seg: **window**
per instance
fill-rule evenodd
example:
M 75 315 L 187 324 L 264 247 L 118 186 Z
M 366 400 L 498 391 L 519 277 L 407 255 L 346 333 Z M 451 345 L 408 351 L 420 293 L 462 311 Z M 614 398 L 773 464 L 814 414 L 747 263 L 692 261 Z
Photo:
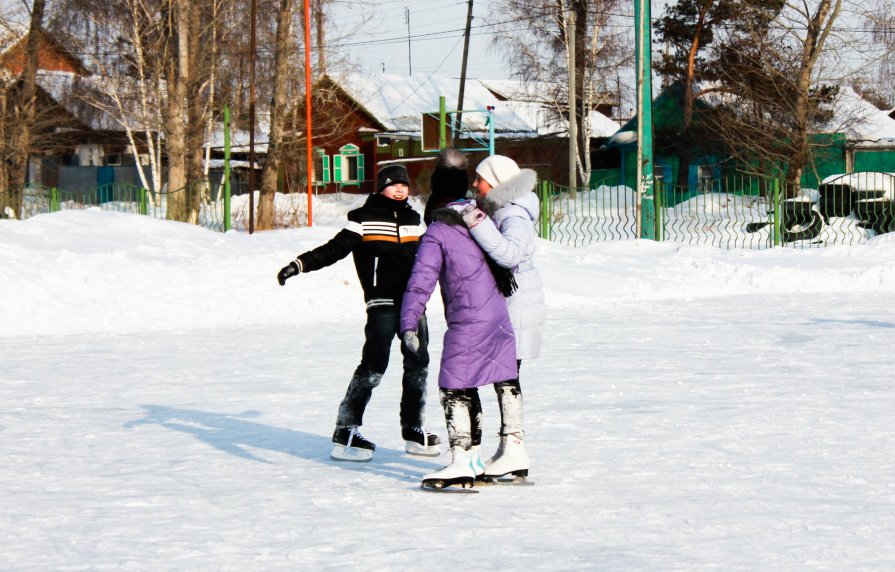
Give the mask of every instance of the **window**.
M 709 165 L 700 165 L 697 172 L 698 180 L 698 187 L 701 193 L 708 193 L 712 192 L 712 167 Z
M 324 149 L 313 149 L 313 156 L 312 179 L 315 184 L 320 184 L 324 185 L 331 182 L 330 163 L 330 157 L 326 155 Z
M 364 180 L 364 156 L 356 145 L 348 144 L 339 149 L 340 153 L 333 156 L 334 170 L 334 181 L 343 185 L 350 185 L 359 186 Z

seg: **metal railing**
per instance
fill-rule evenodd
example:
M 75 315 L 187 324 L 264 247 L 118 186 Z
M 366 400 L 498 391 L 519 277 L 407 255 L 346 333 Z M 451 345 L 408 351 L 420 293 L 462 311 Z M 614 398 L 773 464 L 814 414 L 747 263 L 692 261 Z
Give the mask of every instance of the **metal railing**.
M 26 219 L 39 214 L 68 210 L 95 208 L 110 211 L 139 214 L 161 219 L 187 222 L 220 231 L 225 230 L 228 215 L 224 200 L 210 200 L 209 185 L 203 181 L 196 183 L 190 183 L 179 189 L 154 192 L 134 185 L 119 183 L 103 185 L 88 191 L 69 192 L 62 189 L 35 184 L 13 187 L 0 192 L 0 217 L 7 218 Z
M 657 181 L 655 203 L 658 239 L 692 245 L 708 245 L 729 249 L 762 249 L 780 246 L 795 248 L 815 248 L 836 244 L 859 244 L 895 229 L 895 174 L 863 172 L 825 179 L 816 189 L 798 190 L 777 179 L 754 176 L 733 176 L 720 179 L 703 179 L 695 189 L 678 187 Z M 559 243 L 578 246 L 604 241 L 637 238 L 639 208 L 635 191 L 627 186 L 596 182 L 591 188 L 574 190 L 544 180 L 540 185 L 541 213 L 537 228 L 541 237 Z

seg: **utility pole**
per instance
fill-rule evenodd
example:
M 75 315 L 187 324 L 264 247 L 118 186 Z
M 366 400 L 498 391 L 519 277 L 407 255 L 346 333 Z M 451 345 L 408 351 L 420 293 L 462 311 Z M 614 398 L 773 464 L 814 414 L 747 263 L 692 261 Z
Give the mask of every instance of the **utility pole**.
M 570 1 L 568 6 L 567 28 L 568 52 L 569 98 L 568 102 L 569 112 L 569 184 L 571 199 L 576 198 L 577 184 L 577 115 L 576 111 L 577 103 L 575 42 L 576 30 L 576 17 L 573 7 L 574 2 Z
M 651 41 L 650 0 L 635 0 L 636 63 L 638 104 L 637 163 L 637 203 L 639 210 L 637 236 L 641 238 L 656 239 L 656 219 L 653 168 L 652 128 Z
M 408 42 L 408 55 L 409 75 L 412 75 L 412 67 L 411 48 L 410 25 L 410 12 L 409 7 L 405 7 L 405 18 L 407 26 Z
M 255 115 L 256 95 L 255 90 L 256 30 L 257 0 L 252 0 L 251 5 L 250 42 L 250 98 L 249 157 L 249 234 L 254 233 L 254 201 L 255 179 Z
M 462 122 L 462 112 L 464 100 L 465 83 L 466 79 L 468 56 L 470 37 L 471 25 L 473 18 L 473 0 L 468 0 L 468 9 L 464 40 L 464 44 L 461 68 L 461 73 L 457 106 L 458 112 L 455 125 L 453 131 L 452 141 L 459 147 L 459 139 Z

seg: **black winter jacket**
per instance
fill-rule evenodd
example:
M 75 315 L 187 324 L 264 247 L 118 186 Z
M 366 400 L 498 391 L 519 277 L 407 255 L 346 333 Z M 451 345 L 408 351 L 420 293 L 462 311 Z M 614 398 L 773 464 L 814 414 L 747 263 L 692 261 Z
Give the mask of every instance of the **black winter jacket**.
M 347 213 L 348 225 L 325 244 L 295 258 L 301 272 L 310 272 L 331 265 L 352 253 L 358 277 L 364 292 L 367 309 L 382 306 L 399 306 L 412 269 L 420 238 L 424 231 L 420 215 L 405 201 L 396 201 L 376 193 L 369 197 L 363 206 Z

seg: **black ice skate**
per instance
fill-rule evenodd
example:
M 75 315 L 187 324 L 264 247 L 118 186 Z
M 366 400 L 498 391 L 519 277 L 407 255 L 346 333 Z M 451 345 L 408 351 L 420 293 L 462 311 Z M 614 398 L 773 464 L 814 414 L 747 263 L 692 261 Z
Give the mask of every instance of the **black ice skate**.
M 361 435 L 356 426 L 349 427 L 337 427 L 333 435 L 333 447 L 331 451 L 331 458 L 341 461 L 360 462 L 367 462 L 372 459 L 375 449 L 375 444 L 371 442 Z
M 422 427 L 404 427 L 402 430 L 402 437 L 405 441 L 405 450 L 408 454 L 424 456 L 439 456 L 441 453 L 440 445 L 441 441 L 437 435 L 428 432 Z

